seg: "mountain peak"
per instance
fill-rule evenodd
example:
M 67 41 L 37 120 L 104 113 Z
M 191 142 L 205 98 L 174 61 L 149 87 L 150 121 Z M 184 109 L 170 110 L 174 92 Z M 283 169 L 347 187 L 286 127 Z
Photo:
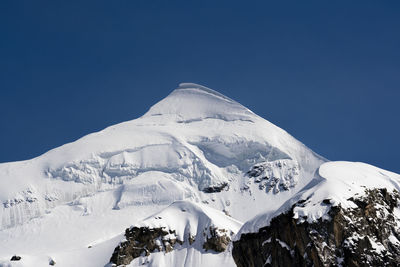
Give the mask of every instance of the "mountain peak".
M 48 266 L 48 246 L 54 253 L 58 263 L 66 265 L 104 266 L 112 254 L 111 248 L 117 244 L 120 230 L 131 224 L 138 226 L 144 221 L 144 227 L 138 227 L 146 232 L 161 226 L 170 226 L 167 234 L 171 239 L 148 239 L 155 245 L 161 241 L 164 251 L 159 250 L 151 256 L 154 261 L 150 266 L 234 266 L 230 251 L 215 253 L 225 249 L 241 224 L 235 220 L 247 220 L 261 212 L 273 211 L 310 182 L 317 168 L 325 161 L 283 130 L 263 119 L 232 99 L 201 85 L 184 83 L 155 105 L 141 118 L 114 125 L 73 142 L 54 149 L 32 160 L 0 164 L 0 266 L 8 264 L 12 253 L 20 253 L 29 266 Z M 175 250 L 164 254 L 168 244 L 162 241 L 173 242 L 178 245 Z M 147 262 L 147 256 L 138 258 L 132 266 Z M 33 229 L 26 238 L 26 229 Z M 177 237 L 186 244 L 177 243 Z M 44 240 L 38 246 L 37 240 Z M 166 265 L 164 259 L 170 259 Z
M 149 111 L 143 116 L 158 116 L 163 115 L 176 117 L 179 120 L 198 120 L 208 118 L 221 119 L 230 121 L 233 120 L 249 120 L 248 116 L 255 116 L 250 110 L 228 97 L 216 91 L 201 85 L 193 83 L 180 83 L 178 87 L 174 90 L 165 98 L 151 107 Z
M 214 90 L 199 84 L 193 83 L 180 83 L 177 89 L 175 89 L 175 91 L 184 90 L 189 90 L 196 91 L 199 93 L 204 93 L 209 94 L 216 97 L 219 97 L 227 101 L 236 103 L 237 102 L 228 97 Z

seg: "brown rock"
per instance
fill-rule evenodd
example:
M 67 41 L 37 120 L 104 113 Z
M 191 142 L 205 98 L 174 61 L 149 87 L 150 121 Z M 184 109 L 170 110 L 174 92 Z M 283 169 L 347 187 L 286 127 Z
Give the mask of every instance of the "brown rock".
M 340 262 L 342 266 L 361 266 L 365 267 L 376 266 L 400 266 L 400 246 L 390 243 L 387 238 L 392 235 L 400 239 L 400 229 L 397 227 L 398 223 L 392 214 L 394 207 L 398 206 L 400 198 L 399 193 L 388 193 L 386 189 L 366 190 L 366 197 L 356 198 L 349 199 L 357 205 L 357 209 L 344 209 L 339 206 L 331 208 L 329 214 L 332 220 L 326 221 L 320 220 L 314 223 L 300 222 L 293 218 L 293 206 L 291 210 L 272 219 L 269 226 L 259 229 L 258 233 L 243 234 L 239 240 L 233 243 L 233 256 L 237 266 L 338 266 Z M 375 251 L 373 243 L 379 243 L 382 252 Z M 328 205 L 328 201 L 324 201 L 323 205 Z M 304 205 L 300 201 L 297 205 Z

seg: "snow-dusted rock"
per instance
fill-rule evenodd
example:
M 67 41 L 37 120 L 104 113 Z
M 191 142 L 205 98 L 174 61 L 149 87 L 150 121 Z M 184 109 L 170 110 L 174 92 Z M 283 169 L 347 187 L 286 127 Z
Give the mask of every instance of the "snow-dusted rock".
M 233 255 L 238 266 L 259 266 L 267 263 L 271 266 L 396 266 L 400 264 L 400 244 L 398 240 L 400 233 L 400 175 L 377 168 L 367 164 L 348 162 L 330 162 L 321 165 L 313 181 L 276 211 L 262 214 L 247 222 L 241 229 L 234 243 Z
M 117 265 L 125 264 L 140 265 L 145 263 L 148 266 L 177 266 L 176 263 L 185 259 L 179 259 L 177 255 L 168 257 L 169 261 L 165 262 L 164 256 L 169 253 L 175 254 L 180 250 L 192 250 L 192 254 L 196 254 L 198 258 L 201 258 L 210 265 L 221 256 L 215 253 L 222 253 L 222 257 L 225 259 L 229 253 L 227 249 L 233 236 L 237 233 L 242 223 L 228 216 L 221 212 L 202 204 L 197 204 L 187 201 L 180 201 L 172 203 L 169 207 L 126 229 L 124 239 L 115 249 L 110 261 Z M 189 266 L 202 266 L 197 262 L 191 262 Z

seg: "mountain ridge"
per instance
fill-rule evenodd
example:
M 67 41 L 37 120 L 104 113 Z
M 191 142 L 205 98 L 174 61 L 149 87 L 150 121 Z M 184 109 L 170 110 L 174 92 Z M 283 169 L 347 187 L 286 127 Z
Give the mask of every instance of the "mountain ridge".
M 239 103 L 209 88 L 191 83 L 182 83 L 166 97 L 155 104 L 142 117 L 114 125 L 49 151 L 38 157 L 26 161 L 0 164 L 0 200 L 3 204 L 0 208 L 0 239 L 5 241 L 0 246 L 0 265 L 15 250 L 28 260 L 25 266 L 42 265 L 49 256 L 56 257 L 67 266 L 84 262 L 84 266 L 98 266 L 100 261 L 108 264 L 113 250 L 117 247 L 127 226 L 136 225 L 150 215 L 169 211 L 168 207 L 184 202 L 203 206 L 213 214 L 219 213 L 250 225 L 253 217 L 262 219 L 252 228 L 247 228 L 248 232 L 257 231 L 257 227 L 264 227 L 268 221 L 267 217 L 287 210 L 285 203 L 294 203 L 315 180 L 320 169 L 328 160 L 317 154 L 282 129 L 255 114 Z M 183 257 L 188 260 L 178 264 L 199 266 L 209 258 L 204 251 L 189 246 L 165 256 L 169 263 L 176 262 L 176 257 Z M 212 256 L 213 260 L 232 264 L 231 249 L 228 245 L 226 252 Z M 186 232 L 186 217 L 180 217 L 176 225 L 169 228 L 177 232 Z M 143 257 L 133 260 L 133 264 L 145 263 L 151 258 Z M 149 266 L 164 260 L 160 253 Z M 90 261 L 94 254 L 103 255 L 95 261 Z M 47 253 L 43 253 L 48 244 L 53 244 Z M 222 237 L 214 236 L 214 242 Z M 211 222 L 216 221 L 215 217 L 210 218 Z M 146 245 L 153 244 L 139 241 Z M 157 228 L 159 233 L 165 231 Z M 150 238 L 145 235 L 139 238 Z M 190 256 L 196 263 L 190 261 Z

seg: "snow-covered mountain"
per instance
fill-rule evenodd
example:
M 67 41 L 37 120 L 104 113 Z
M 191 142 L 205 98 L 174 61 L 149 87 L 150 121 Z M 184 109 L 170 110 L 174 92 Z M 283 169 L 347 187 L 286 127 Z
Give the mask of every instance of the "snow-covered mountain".
M 111 257 L 130 257 L 131 265 L 144 264 L 151 266 L 207 266 L 209 262 L 231 265 L 233 261 L 231 254 L 232 245 L 223 243 L 233 238 L 242 223 L 248 222 L 240 232 L 246 234 L 267 226 L 272 218 L 288 210 L 289 206 L 304 198 L 314 203 L 296 210 L 297 218 L 319 218 L 329 213 L 328 209 L 312 208 L 319 205 L 320 197 L 333 199 L 332 206 L 343 202 L 352 194 L 341 190 L 331 190 L 333 185 L 347 183 L 347 178 L 336 182 L 335 167 L 344 163 L 333 163 L 316 154 L 283 130 L 260 117 L 233 100 L 201 85 L 184 83 L 139 118 L 112 126 L 50 151 L 32 160 L 0 164 L 0 200 L 3 205 L 0 209 L 0 266 L 10 264 L 10 257 L 16 253 L 22 260 L 11 262 L 17 266 L 44 266 L 53 261 L 59 266 L 103 266 L 109 263 Z M 383 171 L 376 171 L 371 175 L 365 175 L 358 168 L 349 167 L 354 177 L 360 177 L 375 185 L 375 175 L 387 176 L 387 184 L 398 185 L 398 175 Z M 143 244 L 140 250 L 132 250 L 133 244 Z M 321 182 L 325 178 L 333 183 Z M 172 232 L 175 240 L 171 246 Z M 314 191 L 322 192 L 314 195 Z
M 194 84 L 182 84 L 167 97 L 155 105 L 141 118 L 115 125 L 50 151 L 41 156 L 31 160 L 0 165 L 0 200 L 4 204 L 0 212 L 1 228 L 8 228 L 42 215 L 56 206 L 88 196 L 100 191 L 115 190 L 114 209 L 132 205 L 161 204 L 169 204 L 175 200 L 186 199 L 213 202 L 212 206 L 221 209 L 229 209 L 225 202 L 229 201 L 236 207 L 242 203 L 241 208 L 232 209 L 232 215 L 243 220 L 253 216 L 263 209 L 264 205 L 257 206 L 257 202 L 252 210 L 247 209 L 247 202 L 255 198 L 249 195 L 236 193 L 248 187 L 249 180 L 241 175 L 257 164 L 284 160 L 281 170 L 274 185 L 274 192 L 285 191 L 280 194 L 272 194 L 276 203 L 297 191 L 288 189 L 306 184 L 312 177 L 313 172 L 324 160 L 284 131 L 256 115 L 238 103 L 210 89 Z M 223 185 L 227 185 L 220 200 L 215 202 L 209 192 L 222 190 Z M 267 195 L 254 187 L 248 189 L 256 195 Z M 86 203 L 87 212 L 90 212 L 90 204 Z M 169 194 L 162 194 L 166 187 Z M 244 199 L 237 198 L 236 195 L 242 195 Z M 274 168 L 266 164 L 266 168 Z M 290 168 L 297 169 L 291 172 Z

